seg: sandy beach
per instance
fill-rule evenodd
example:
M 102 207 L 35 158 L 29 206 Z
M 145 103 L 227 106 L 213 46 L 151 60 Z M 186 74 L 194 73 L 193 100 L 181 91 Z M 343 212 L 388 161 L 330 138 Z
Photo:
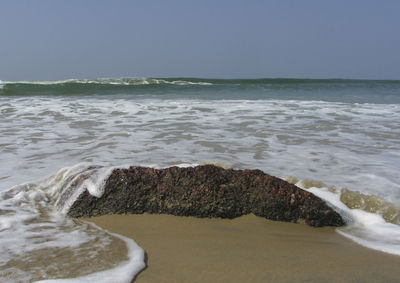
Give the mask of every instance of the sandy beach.
M 110 215 L 86 219 L 112 232 L 132 238 L 147 252 L 147 268 L 140 273 L 134 282 L 140 283 L 149 282 L 400 282 L 400 257 L 365 248 L 336 233 L 333 228 L 313 228 L 306 225 L 271 221 L 251 215 L 240 217 L 232 220 L 226 219 L 201 219 L 190 217 L 179 217 L 168 215 Z

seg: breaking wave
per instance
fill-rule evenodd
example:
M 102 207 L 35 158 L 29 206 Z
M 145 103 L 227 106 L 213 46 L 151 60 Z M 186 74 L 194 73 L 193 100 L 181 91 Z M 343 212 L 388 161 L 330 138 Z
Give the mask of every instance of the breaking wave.
M 106 231 L 87 222 L 65 217 L 74 201 L 86 190 L 95 197 L 101 197 L 104 191 L 104 186 L 113 169 L 118 168 L 126 168 L 126 166 L 113 167 L 83 163 L 63 168 L 56 173 L 37 182 L 18 185 L 1 194 L 0 211 L 0 239 L 2 243 L 0 261 L 0 280 L 55 282 L 55 278 L 70 278 L 59 282 L 90 282 L 94 280 L 101 282 L 107 282 L 118 277 L 118 282 L 129 282 L 144 266 L 144 251 L 132 240 Z M 378 197 L 327 185 L 322 182 L 308 179 L 300 180 L 295 177 L 286 177 L 287 181 L 313 193 L 324 200 L 340 213 L 347 225 L 336 230 L 341 234 L 367 247 L 393 254 L 400 255 L 400 208 Z M 231 164 L 206 161 L 201 163 L 207 164 L 212 163 L 228 169 Z M 182 167 L 193 166 L 198 164 L 181 164 Z M 68 264 L 62 259 L 69 257 Z M 73 257 L 67 256 L 73 252 Z
M 247 92 L 246 99 L 252 99 L 269 98 L 318 100 L 360 102 L 386 103 L 400 100 L 398 93 L 400 86 L 400 81 L 332 79 L 302 79 L 280 78 L 250 79 L 214 79 L 192 78 L 101 78 L 97 79 L 73 79 L 50 81 L 0 81 L 0 96 L 31 96 L 35 95 L 44 96 L 81 96 L 104 95 L 142 95 L 146 97 L 164 97 L 168 94 L 202 97 L 209 99 L 232 99 L 243 98 L 243 91 Z M 380 93 L 380 99 L 376 100 L 375 93 Z M 315 97 L 315 91 L 319 91 Z
M 172 87 L 193 86 L 209 86 L 213 84 L 201 79 L 193 79 L 193 80 L 181 78 L 161 79 L 163 78 L 101 78 L 99 79 L 74 79 L 50 81 L 0 81 L 0 95 L 8 96 L 43 95 L 82 95 L 103 94 L 107 94 L 111 91 L 119 91 L 129 92 L 139 89 L 148 89 Z
M 340 213 L 347 225 L 336 230 L 341 234 L 366 247 L 397 255 L 400 255 L 400 206 L 386 201 L 378 196 L 364 194 L 344 188 L 340 189 L 334 186 L 329 186 L 321 181 L 308 179 L 300 180 L 292 176 L 287 176 L 286 180 L 305 190 L 309 191 L 324 200 Z
M 70 207 L 79 195 L 86 189 L 94 196 L 100 197 L 106 180 L 113 168 L 83 163 L 61 169 L 57 173 L 37 182 L 18 185 L 1 194 L 0 211 L 0 240 L 2 244 L 0 248 L 0 282 L 30 282 L 40 280 L 51 283 L 54 279 L 65 278 L 60 282 L 130 282 L 137 273 L 144 268 L 144 251 L 132 240 L 122 236 L 111 233 L 85 221 L 65 217 Z
M 365 194 L 361 193 L 358 191 L 353 191 L 346 188 L 339 189 L 335 186 L 331 185 L 329 186 L 321 181 L 316 180 L 304 179 L 300 181 L 295 177 L 289 176 L 285 179 L 290 183 L 295 184 L 299 186 L 304 189 L 308 189 L 313 188 L 321 189 L 323 188 L 334 194 L 338 194 L 340 197 L 340 201 L 344 204 L 350 209 L 357 209 L 362 210 L 366 212 L 378 214 L 384 218 L 386 222 L 392 223 L 400 226 L 400 206 L 391 203 L 386 201 L 382 198 L 378 196 Z
M 120 85 L 124 86 L 147 85 L 160 85 L 164 84 L 169 85 L 213 85 L 210 83 L 201 79 L 195 79 L 192 81 L 182 78 L 161 79 L 153 78 L 100 78 L 98 79 L 69 79 L 65 80 L 45 81 L 0 81 L 0 85 L 4 86 L 17 85 L 48 85 L 46 86 L 57 85 L 61 86 L 64 85 L 86 85 L 90 84 L 97 85 Z

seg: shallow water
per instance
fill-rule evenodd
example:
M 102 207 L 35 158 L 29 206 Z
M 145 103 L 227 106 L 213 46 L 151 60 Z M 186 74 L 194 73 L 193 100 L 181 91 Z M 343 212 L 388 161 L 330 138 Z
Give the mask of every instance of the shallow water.
M 63 217 L 72 199 L 71 188 L 89 189 L 94 194 L 101 195 L 101 184 L 109 166 L 140 165 L 164 167 L 179 164 L 199 164 L 203 162 L 223 162 L 235 168 L 256 168 L 283 178 L 290 176 L 303 188 L 310 187 L 312 192 L 329 201 L 351 224 L 340 232 L 364 245 L 400 255 L 399 204 L 400 200 L 400 82 L 394 81 L 298 80 L 290 81 L 252 80 L 248 81 L 204 80 L 195 79 L 191 81 L 180 79 L 163 81 L 125 80 L 40 83 L 3 83 L 0 93 L 0 226 L 1 236 L 0 240 L 2 276 L 13 276 L 19 280 L 31 280 L 84 275 L 68 273 L 69 260 L 62 261 L 37 275 L 30 275 L 43 267 L 22 267 L 16 262 L 31 258 L 36 264 L 35 254 L 42 255 L 41 249 L 68 254 L 80 253 L 78 263 L 87 262 L 83 245 L 91 248 L 90 256 L 100 258 L 96 253 L 117 239 L 105 233 Z M 119 259 L 109 263 L 101 259 L 99 263 L 88 265 L 87 274 L 118 265 Z

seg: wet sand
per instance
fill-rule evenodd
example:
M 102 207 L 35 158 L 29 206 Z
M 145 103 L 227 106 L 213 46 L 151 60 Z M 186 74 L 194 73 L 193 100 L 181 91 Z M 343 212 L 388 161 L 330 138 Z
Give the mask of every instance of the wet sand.
M 134 239 L 147 253 L 147 268 L 138 275 L 135 282 L 139 283 L 152 282 L 344 282 L 400 282 L 400 256 L 391 255 L 365 248 L 338 234 L 331 228 L 313 228 L 306 225 L 271 221 L 251 215 L 240 217 L 232 220 L 226 219 L 201 219 L 190 217 L 179 217 L 167 215 L 110 215 L 86 219 L 108 230 Z

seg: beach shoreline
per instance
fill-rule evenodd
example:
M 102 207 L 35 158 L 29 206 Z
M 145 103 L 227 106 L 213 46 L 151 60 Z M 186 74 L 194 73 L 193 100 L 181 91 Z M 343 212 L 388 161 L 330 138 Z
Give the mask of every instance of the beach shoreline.
M 400 278 L 398 271 L 400 264 L 400 257 L 365 248 L 340 235 L 332 227 L 314 228 L 301 224 L 271 221 L 252 215 L 248 215 L 232 219 L 183 217 L 179 216 L 146 214 L 132 215 L 109 215 L 82 219 L 93 223 L 111 232 L 131 238 L 144 249 L 147 255 L 147 268 L 138 274 L 134 282 L 140 283 L 153 282 L 321 282 L 398 282 Z

